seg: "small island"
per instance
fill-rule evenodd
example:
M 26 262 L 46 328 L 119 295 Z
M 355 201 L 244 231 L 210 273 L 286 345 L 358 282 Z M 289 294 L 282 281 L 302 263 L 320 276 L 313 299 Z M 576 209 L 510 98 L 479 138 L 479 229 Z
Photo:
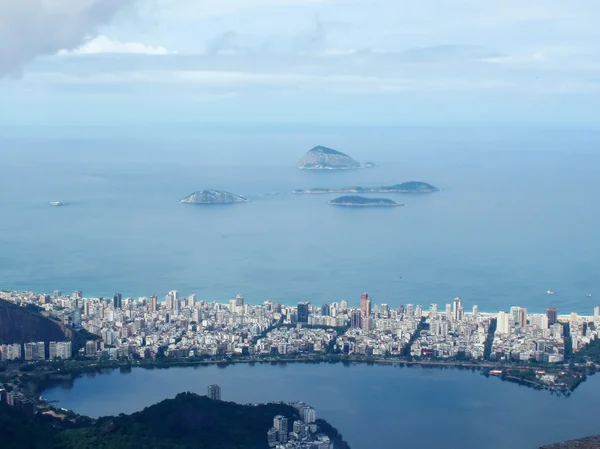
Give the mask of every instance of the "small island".
M 231 204 L 248 202 L 248 200 L 241 196 L 228 192 L 216 190 L 205 190 L 195 192 L 180 200 L 180 203 L 208 205 L 211 204 Z
M 309 170 L 346 170 L 353 169 L 370 168 L 376 166 L 371 162 L 364 164 L 360 163 L 344 153 L 324 146 L 319 145 L 308 151 L 302 159 L 298 162 L 297 167 L 298 169 Z
M 393 207 L 404 206 L 404 204 L 397 203 L 391 199 L 383 198 L 370 198 L 358 196 L 343 196 L 330 201 L 329 202 L 330 205 L 348 207 Z
M 294 194 L 317 194 L 340 193 L 402 193 L 406 194 L 419 193 L 427 193 L 438 192 L 439 189 L 427 183 L 423 182 L 411 181 L 393 185 L 392 186 L 372 187 L 353 187 L 334 189 L 316 188 L 303 190 L 301 189 L 293 191 Z

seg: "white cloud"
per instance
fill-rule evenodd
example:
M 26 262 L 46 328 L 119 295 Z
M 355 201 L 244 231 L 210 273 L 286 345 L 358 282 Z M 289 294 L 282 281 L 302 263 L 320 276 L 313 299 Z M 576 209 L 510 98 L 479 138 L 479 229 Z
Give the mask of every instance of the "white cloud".
M 88 41 L 81 46 L 71 51 L 63 49 L 58 52 L 59 55 L 63 55 L 74 54 L 78 55 L 111 53 L 116 54 L 132 54 L 155 55 L 161 55 L 176 54 L 176 51 L 170 51 L 162 46 L 151 46 L 136 42 L 125 42 L 111 39 L 104 35 L 101 35 Z

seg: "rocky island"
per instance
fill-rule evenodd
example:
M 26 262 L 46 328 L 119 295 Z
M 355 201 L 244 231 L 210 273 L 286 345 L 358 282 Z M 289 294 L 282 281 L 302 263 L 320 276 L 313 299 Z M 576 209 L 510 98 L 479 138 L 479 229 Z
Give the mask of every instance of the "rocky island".
M 316 188 L 303 190 L 301 189 L 293 191 L 294 194 L 316 194 L 339 193 L 419 193 L 430 193 L 440 191 L 437 188 L 427 183 L 412 181 L 393 185 L 392 186 L 372 187 L 353 187 L 334 189 Z
M 346 154 L 336 150 L 320 145 L 313 148 L 305 154 L 305 156 L 297 163 L 297 168 L 308 170 L 342 170 L 366 168 L 374 167 L 374 163 L 362 164 L 352 158 Z
M 180 203 L 195 204 L 230 204 L 248 202 L 247 198 L 227 192 L 216 190 L 205 190 L 195 192 L 180 200 Z
M 404 206 L 404 204 L 397 203 L 391 199 L 383 198 L 369 198 L 358 196 L 343 196 L 330 201 L 329 202 L 330 205 L 340 206 L 347 207 L 391 207 Z

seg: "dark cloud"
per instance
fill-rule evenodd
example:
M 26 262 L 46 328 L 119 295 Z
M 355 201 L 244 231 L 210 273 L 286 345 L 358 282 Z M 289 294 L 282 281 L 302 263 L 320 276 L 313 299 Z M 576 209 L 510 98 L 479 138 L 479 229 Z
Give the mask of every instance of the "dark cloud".
M 38 56 L 55 53 L 62 49 L 71 49 L 80 45 L 85 38 L 93 35 L 97 27 L 108 22 L 113 18 L 117 11 L 134 2 L 136 0 L 0 0 L 0 76 L 11 74 L 18 74 L 23 65 Z

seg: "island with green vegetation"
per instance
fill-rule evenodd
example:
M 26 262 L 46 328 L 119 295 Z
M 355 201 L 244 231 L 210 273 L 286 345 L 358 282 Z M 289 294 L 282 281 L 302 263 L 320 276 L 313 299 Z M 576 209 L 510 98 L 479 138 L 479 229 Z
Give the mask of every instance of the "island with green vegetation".
M 309 150 L 297 164 L 297 169 L 310 170 L 344 170 L 353 169 L 370 168 L 376 166 L 371 162 L 362 164 L 344 153 L 324 146 L 319 145 Z
M 217 190 L 204 190 L 195 192 L 180 200 L 180 203 L 195 204 L 207 205 L 208 204 L 231 204 L 249 202 L 246 198 L 229 192 Z
M 343 196 L 330 201 L 329 202 L 330 205 L 348 207 L 393 207 L 404 206 L 404 204 L 397 203 L 391 199 L 383 198 L 370 198 L 358 196 Z
M 293 191 L 294 194 L 319 194 L 342 193 L 356 193 L 360 194 L 367 193 L 403 193 L 407 194 L 418 193 L 427 193 L 438 192 L 439 189 L 430 184 L 423 182 L 411 181 L 390 186 L 374 187 L 359 187 L 337 188 L 328 189 L 324 188 L 300 189 Z
M 180 393 L 173 399 L 168 399 L 130 415 L 108 416 L 96 420 L 47 405 L 39 410 L 35 417 L 25 416 L 14 407 L 0 403 L 0 431 L 3 435 L 1 447 L 5 449 L 38 448 L 68 449 L 83 448 L 108 449 L 159 448 L 239 449 L 265 449 L 269 447 L 267 434 L 272 427 L 276 416 L 282 416 L 288 419 L 290 430 L 293 422 L 301 420 L 299 411 L 293 404 L 279 403 L 244 405 L 217 400 L 191 393 Z M 338 431 L 324 420 L 316 419 L 314 433 L 327 436 L 336 449 L 351 449 Z

